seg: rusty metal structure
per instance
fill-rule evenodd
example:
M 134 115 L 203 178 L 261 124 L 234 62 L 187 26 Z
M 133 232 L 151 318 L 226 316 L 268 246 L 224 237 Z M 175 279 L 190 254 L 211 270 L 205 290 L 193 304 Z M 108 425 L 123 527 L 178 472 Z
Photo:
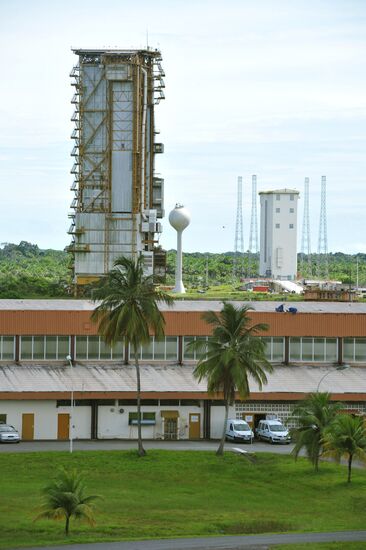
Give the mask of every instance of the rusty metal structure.
M 72 118 L 75 127 L 71 137 L 76 141 L 71 154 L 75 160 L 71 171 L 75 178 L 71 189 L 75 194 L 72 204 L 71 223 L 69 233 L 73 239 L 68 249 L 73 255 L 74 284 L 78 287 L 93 282 L 109 271 L 118 256 L 136 257 L 140 255 L 144 256 L 146 273 L 154 274 L 154 250 L 157 246 L 162 227 L 158 220 L 164 216 L 163 193 L 164 180 L 154 172 L 155 155 L 164 151 L 164 145 L 155 141 L 156 132 L 154 124 L 155 107 L 164 97 L 164 74 L 161 64 L 161 53 L 156 50 L 96 50 L 74 49 L 79 61 L 70 74 L 75 91 L 72 101 L 76 108 Z M 160 270 L 162 263 L 162 252 L 160 248 L 158 253 Z

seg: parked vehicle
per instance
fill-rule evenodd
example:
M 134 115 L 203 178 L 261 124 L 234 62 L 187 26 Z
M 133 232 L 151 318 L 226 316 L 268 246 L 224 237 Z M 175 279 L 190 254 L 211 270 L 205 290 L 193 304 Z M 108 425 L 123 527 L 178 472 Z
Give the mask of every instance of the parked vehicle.
M 253 438 L 254 438 L 254 434 L 249 425 L 243 420 L 232 419 L 228 419 L 227 424 L 226 435 L 226 439 L 230 441 L 252 442 Z
M 5 424 L 0 424 L 0 443 L 19 443 L 20 441 L 20 437 L 18 432 L 13 426 Z
M 268 441 L 272 443 L 280 443 L 289 444 L 291 441 L 291 437 L 287 428 L 283 426 L 279 420 L 260 420 L 256 430 L 256 435 L 258 439 Z

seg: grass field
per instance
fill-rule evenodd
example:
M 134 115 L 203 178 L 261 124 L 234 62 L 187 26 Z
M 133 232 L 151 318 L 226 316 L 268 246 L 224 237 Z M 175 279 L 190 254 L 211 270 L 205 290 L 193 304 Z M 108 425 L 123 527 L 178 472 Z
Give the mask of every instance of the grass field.
M 319 474 L 314 473 L 309 463 L 304 458 L 295 463 L 291 457 L 260 453 L 256 464 L 250 464 L 241 457 L 228 453 L 220 459 L 211 452 L 185 451 L 155 451 L 141 459 L 132 451 L 54 453 L 0 454 L 0 548 L 57 544 L 65 541 L 62 523 L 44 520 L 33 523 L 40 501 L 40 490 L 55 474 L 60 466 L 74 468 L 84 473 L 89 493 L 102 495 L 104 500 L 98 502 L 96 508 L 97 525 L 93 528 L 72 521 L 69 542 L 92 542 L 128 539 L 200 536 L 297 531 L 326 531 L 364 528 L 366 521 L 366 471 L 355 468 L 352 484 L 345 484 L 346 474 L 344 467 L 322 462 Z

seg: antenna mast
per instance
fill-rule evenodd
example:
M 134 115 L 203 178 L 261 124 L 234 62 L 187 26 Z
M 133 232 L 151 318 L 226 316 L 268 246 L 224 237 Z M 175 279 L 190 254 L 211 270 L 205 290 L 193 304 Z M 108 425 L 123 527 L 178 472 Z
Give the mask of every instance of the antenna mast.
M 309 203 L 309 178 L 306 176 L 304 186 L 304 204 L 303 223 L 302 227 L 301 250 L 301 272 L 303 277 L 312 275 L 311 247 L 310 230 Z M 307 261 L 305 260 L 305 256 L 307 256 Z
M 235 235 L 234 254 L 233 273 L 233 277 L 235 278 L 243 274 L 243 269 L 242 260 L 244 252 L 243 224 L 242 207 L 242 177 L 239 175 L 237 185 L 237 205 L 236 222 Z M 239 258 L 241 255 L 241 260 L 239 263 Z
M 320 216 L 319 229 L 318 248 L 318 252 L 317 273 L 319 278 L 323 277 L 327 279 L 329 274 L 328 263 L 328 254 L 327 231 L 326 206 L 326 176 L 322 176 L 321 181 L 321 201 Z
M 250 232 L 249 236 L 248 259 L 248 274 L 249 278 L 252 274 L 251 263 L 251 254 L 258 254 L 258 237 L 257 214 L 257 176 L 252 174 L 252 198 L 251 211 Z M 255 261 L 253 261 L 253 268 L 255 264 Z

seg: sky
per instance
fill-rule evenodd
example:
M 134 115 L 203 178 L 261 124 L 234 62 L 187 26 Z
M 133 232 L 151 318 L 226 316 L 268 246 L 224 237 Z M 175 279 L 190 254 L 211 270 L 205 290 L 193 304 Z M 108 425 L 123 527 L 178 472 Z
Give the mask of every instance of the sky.
M 256 173 L 258 191 L 287 187 L 300 190 L 297 241 L 301 242 L 304 178 L 310 177 L 310 218 L 312 251 L 317 251 L 320 209 L 320 184 L 322 174 L 327 176 L 328 251 L 366 252 L 366 156 L 366 0 L 189 0 L 91 1 L 81 0 L 0 0 L 0 47 L 1 51 L 0 108 L 0 243 L 26 240 L 45 248 L 63 249 L 70 241 L 68 234 L 72 177 L 71 173 L 72 89 L 69 74 L 77 59 L 70 48 L 144 48 L 147 44 L 162 51 L 167 98 L 156 108 L 156 125 L 166 152 L 157 157 L 156 170 L 165 179 L 165 208 L 167 215 L 177 202 L 184 203 L 193 219 L 184 234 L 183 246 L 185 251 L 220 252 L 234 250 L 237 177 L 243 176 L 244 248 L 248 248 L 251 198 L 251 176 Z M 176 235 L 165 217 L 161 245 L 167 249 L 176 247 Z

